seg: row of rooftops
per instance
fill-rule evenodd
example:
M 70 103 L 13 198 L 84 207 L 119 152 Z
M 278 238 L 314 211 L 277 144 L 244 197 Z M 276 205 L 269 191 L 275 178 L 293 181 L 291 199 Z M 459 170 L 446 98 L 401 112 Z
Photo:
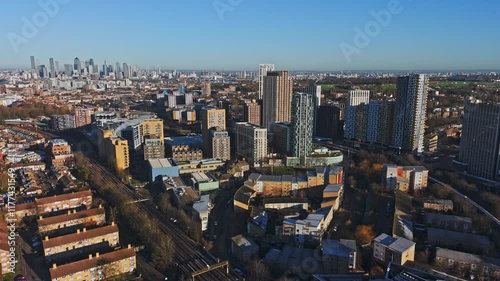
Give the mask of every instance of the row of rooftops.
M 103 207 L 101 206 L 98 207 L 100 208 L 88 209 L 77 212 L 76 210 L 68 210 L 68 213 L 66 214 L 59 215 L 55 216 L 45 217 L 40 216 L 37 222 L 39 226 L 45 226 L 60 223 L 77 219 L 86 217 L 90 217 L 98 215 L 105 215 L 105 211 Z
M 45 238 L 42 242 L 44 250 L 46 249 L 68 244 L 89 239 L 114 233 L 118 233 L 118 226 L 114 222 L 110 225 L 104 226 L 88 230 L 85 228 L 82 229 L 82 231 L 78 230 L 74 233 L 53 238 L 48 239 L 50 238 L 46 235 Z

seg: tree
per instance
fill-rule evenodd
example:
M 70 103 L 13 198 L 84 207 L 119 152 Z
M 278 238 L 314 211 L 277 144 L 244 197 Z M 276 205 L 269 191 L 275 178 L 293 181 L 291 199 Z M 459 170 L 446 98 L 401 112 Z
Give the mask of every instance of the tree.
M 89 177 L 90 173 L 90 171 L 88 167 L 86 166 L 80 166 L 82 167 L 78 168 L 78 174 L 81 179 L 85 181 L 87 181 Z
M 375 234 L 373 229 L 373 225 L 360 225 L 356 228 L 355 235 L 356 240 L 360 241 L 361 244 L 364 245 L 371 243 L 374 238 L 375 238 Z
M 248 269 L 249 275 L 250 275 L 249 280 L 261 280 L 263 281 L 270 280 L 270 274 L 268 269 L 267 266 L 263 263 L 257 260 L 254 260 L 250 262 Z
M 118 209 L 115 207 L 111 207 L 109 210 L 109 221 L 112 222 L 117 222 L 118 216 L 119 212 L 118 214 Z

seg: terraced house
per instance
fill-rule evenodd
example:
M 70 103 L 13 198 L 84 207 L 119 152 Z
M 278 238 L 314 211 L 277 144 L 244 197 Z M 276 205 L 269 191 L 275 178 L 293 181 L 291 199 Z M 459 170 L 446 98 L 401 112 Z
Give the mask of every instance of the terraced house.
M 43 218 L 41 215 L 37 221 L 40 233 L 44 233 L 52 230 L 59 229 L 68 227 L 83 226 L 87 227 L 94 225 L 101 225 L 105 224 L 106 220 L 105 215 L 105 209 L 101 207 L 94 209 L 90 209 L 77 212 L 76 210 L 70 211 L 69 209 L 67 214 Z
M 93 280 L 107 280 L 114 276 L 133 272 L 136 268 L 136 257 L 134 248 L 129 245 L 128 248 L 122 249 L 116 251 L 101 255 L 98 253 L 94 256 L 90 254 L 88 259 L 78 261 L 58 266 L 55 263 L 50 270 L 51 281 Z
M 87 209 L 91 207 L 92 201 L 92 194 L 90 190 L 85 190 L 87 191 L 83 191 L 41 198 L 36 198 L 35 201 L 36 209 L 38 214 L 43 214 L 55 211 L 65 210 L 85 206 Z
M 117 226 L 113 223 L 110 225 L 88 230 L 84 227 L 82 231 L 79 230 L 75 233 L 61 236 L 49 239 L 47 235 L 42 243 L 44 249 L 44 253 L 46 257 L 64 252 L 69 254 L 70 251 L 84 247 L 89 247 L 94 245 L 98 246 L 98 244 L 105 244 L 113 247 L 119 245 L 119 231 Z

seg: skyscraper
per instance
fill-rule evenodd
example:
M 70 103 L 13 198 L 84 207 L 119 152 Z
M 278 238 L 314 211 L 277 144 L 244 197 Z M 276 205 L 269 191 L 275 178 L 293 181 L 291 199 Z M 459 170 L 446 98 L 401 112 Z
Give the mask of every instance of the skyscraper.
M 267 129 L 244 122 L 239 122 L 235 124 L 236 134 L 236 138 L 237 152 L 238 156 L 244 157 L 249 164 L 255 167 L 260 167 L 262 162 L 267 156 Z
M 340 118 L 340 108 L 332 105 L 323 105 L 318 108 L 317 112 L 316 123 L 316 131 L 315 135 L 319 137 L 330 138 L 335 139 L 341 136 L 341 127 L 342 129 Z
M 274 71 L 274 64 L 260 64 L 259 67 L 259 84 L 258 99 L 263 99 L 264 83 L 263 78 L 264 80 L 264 76 L 266 76 L 268 71 Z
M 57 76 L 60 70 L 59 66 L 59 62 L 57 61 L 55 61 L 55 68 L 56 74 Z
M 49 58 L 49 64 L 50 76 L 51 78 L 55 78 L 56 74 L 54 60 L 53 58 Z
M 209 151 L 209 157 L 217 159 L 224 161 L 230 160 L 231 156 L 230 149 L 230 139 L 229 135 L 227 131 L 223 131 L 218 128 L 214 128 L 210 130 L 211 137 L 210 135 L 210 143 L 211 145 Z
M 470 174 L 490 180 L 500 180 L 500 105 L 497 103 L 493 104 L 485 103 L 475 100 L 471 100 L 465 102 L 462 133 L 460 145 L 459 161 L 463 163 L 466 171 Z
M 305 158 L 311 155 L 312 151 L 313 125 L 313 114 L 314 112 L 313 95 L 305 93 L 295 93 L 292 98 L 291 117 L 291 128 L 292 130 L 291 135 L 292 139 L 291 144 L 292 146 L 291 151 L 293 157 L 298 157 L 303 166 L 305 163 Z
M 317 134 L 316 122 L 317 114 L 318 109 L 321 104 L 321 85 L 313 85 L 315 86 L 310 86 L 304 87 L 299 91 L 304 93 L 311 94 L 313 99 L 313 116 L 314 120 L 313 125 L 313 135 Z
M 394 135 L 394 145 L 406 151 L 420 153 L 424 151 L 424 143 L 425 123 L 427 100 L 427 89 L 428 77 L 423 74 L 415 74 L 411 75 L 398 77 L 397 81 L 396 102 L 396 113 Z
M 35 57 L 34 56 L 30 56 L 31 69 L 34 70 L 38 69 L 36 67 L 35 61 Z
M 288 75 L 288 71 L 269 71 L 266 76 L 263 77 L 263 116 L 262 125 L 268 128 L 270 124 L 276 122 L 290 122 L 291 107 L 292 89 L 293 83 Z
M 79 59 L 78 58 L 77 56 L 74 60 L 74 67 L 73 69 L 79 74 L 80 74 L 81 68 L 81 64 Z
M 370 100 L 370 91 L 368 90 L 352 90 L 348 92 L 348 95 L 347 102 L 346 106 L 356 106 L 363 103 L 368 104 Z

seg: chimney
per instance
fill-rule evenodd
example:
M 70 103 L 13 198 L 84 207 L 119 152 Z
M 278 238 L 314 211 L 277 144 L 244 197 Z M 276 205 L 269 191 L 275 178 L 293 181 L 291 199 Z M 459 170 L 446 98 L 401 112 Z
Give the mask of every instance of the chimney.
M 102 208 L 102 204 L 99 204 L 99 208 Z
M 77 234 L 80 233 L 80 229 L 77 229 Z
M 44 218 L 41 216 L 39 216 L 39 220 L 42 220 Z
M 56 263 L 55 262 L 52 266 L 53 269 L 56 269 L 57 267 Z
M 71 210 L 68 210 L 68 215 L 71 214 Z
M 113 220 L 111 225 L 114 226 L 115 224 Z
M 45 241 L 48 241 L 49 239 L 49 237 L 47 236 L 45 236 Z
M 128 244 L 127 247 L 129 250 L 131 248 L 131 244 Z
M 100 257 L 99 256 L 99 252 L 96 253 L 96 258 Z
M 86 232 L 86 228 L 84 226 L 83 231 L 84 232 Z
M 92 258 L 92 254 L 89 254 L 89 260 L 93 259 Z
M 73 210 L 73 214 L 74 213 L 78 212 L 75 210 L 77 209 Z

